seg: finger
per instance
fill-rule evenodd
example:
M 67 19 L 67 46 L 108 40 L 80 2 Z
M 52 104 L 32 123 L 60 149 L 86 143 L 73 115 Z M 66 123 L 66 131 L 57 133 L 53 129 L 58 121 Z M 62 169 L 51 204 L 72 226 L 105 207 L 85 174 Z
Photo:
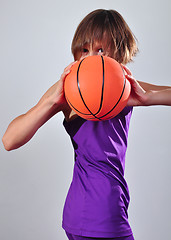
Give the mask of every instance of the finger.
M 131 84 L 132 85 L 136 85 L 137 83 L 137 82 L 134 77 L 130 75 L 126 75 L 126 77 L 129 81 Z
M 126 75 L 125 75 L 128 80 L 133 88 L 135 89 L 137 87 L 138 83 L 135 79 L 135 78 L 132 77 L 134 76 Z
M 75 61 L 71 63 L 63 70 L 66 71 L 69 69 L 71 69 L 71 67 L 78 61 Z
M 131 75 L 127 74 L 126 77 L 129 81 L 129 79 L 134 80 L 136 79 Z
M 62 80 L 63 79 L 72 71 L 69 69 L 66 70 L 65 69 L 61 76 Z
M 139 92 L 145 92 L 145 91 L 140 85 L 136 79 L 132 76 L 128 75 L 126 75 L 126 77 L 129 81 L 131 85 L 134 90 L 134 91 Z
M 121 64 L 122 67 L 128 75 L 132 75 L 131 71 L 125 66 L 126 65 Z
M 75 62 L 70 63 L 64 70 L 61 76 L 61 77 L 64 81 L 65 78 L 71 71 L 72 66 L 78 61 L 73 61 Z

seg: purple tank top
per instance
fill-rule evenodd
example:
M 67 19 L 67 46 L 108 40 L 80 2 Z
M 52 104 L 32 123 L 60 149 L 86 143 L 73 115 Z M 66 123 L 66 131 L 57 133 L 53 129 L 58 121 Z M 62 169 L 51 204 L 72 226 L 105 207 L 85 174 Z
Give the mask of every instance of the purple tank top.
M 109 238 L 127 236 L 132 234 L 132 231 L 128 221 L 128 212 L 127 212 L 130 199 L 128 186 L 124 178 L 125 161 L 125 157 L 127 146 L 127 141 L 130 118 L 132 111 L 132 107 L 126 107 L 122 112 L 112 119 L 105 121 L 88 121 L 79 117 L 69 122 L 64 121 L 63 123 L 66 130 L 71 138 L 75 153 L 75 160 L 73 173 L 73 177 L 66 199 L 63 212 L 63 218 L 62 227 L 68 232 L 77 235 L 90 237 Z

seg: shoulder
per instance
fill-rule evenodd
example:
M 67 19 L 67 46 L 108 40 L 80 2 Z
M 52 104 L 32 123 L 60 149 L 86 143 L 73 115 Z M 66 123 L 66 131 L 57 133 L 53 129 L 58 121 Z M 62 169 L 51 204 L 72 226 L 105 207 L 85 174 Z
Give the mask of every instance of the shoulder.
M 73 120 L 79 116 L 68 106 L 63 110 L 63 113 L 66 121 L 68 122 Z

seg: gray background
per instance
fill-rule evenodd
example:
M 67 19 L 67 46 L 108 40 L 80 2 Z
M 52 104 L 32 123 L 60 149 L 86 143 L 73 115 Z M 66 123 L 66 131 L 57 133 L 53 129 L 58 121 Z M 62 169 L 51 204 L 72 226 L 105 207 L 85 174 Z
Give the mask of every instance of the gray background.
M 156 1 L 118 0 L 88 0 L 84 1 L 76 0 L 69 1 L 41 0 L 0 0 L 0 111 L 1 115 L 0 122 L 0 133 L 2 137 L 6 128 L 11 120 L 33 107 L 48 88 L 58 80 L 64 69 L 73 60 L 70 50 L 71 41 L 75 30 L 81 19 L 89 12 L 98 8 L 115 9 L 121 13 L 138 39 L 140 52 L 133 63 L 128 65 L 136 79 L 162 85 L 171 85 L 170 77 L 171 33 L 170 23 L 171 19 L 171 0 Z M 61 226 L 63 205 L 72 176 L 73 164 L 73 153 L 69 138 L 62 127 L 63 115 L 59 113 L 44 125 L 37 133 L 29 143 L 17 150 L 9 152 L 5 151 L 0 141 L 0 240 L 35 240 L 39 239 L 46 240 L 67 239 Z M 170 142 L 171 130 L 170 126 L 171 114 L 171 108 L 164 106 L 135 108 L 130 128 L 125 175 L 130 190 L 131 200 L 129 208 L 129 218 L 136 240 L 169 240 L 171 235 L 171 222 L 170 218 L 171 210 L 171 190 L 170 186 L 171 178 L 171 149 Z

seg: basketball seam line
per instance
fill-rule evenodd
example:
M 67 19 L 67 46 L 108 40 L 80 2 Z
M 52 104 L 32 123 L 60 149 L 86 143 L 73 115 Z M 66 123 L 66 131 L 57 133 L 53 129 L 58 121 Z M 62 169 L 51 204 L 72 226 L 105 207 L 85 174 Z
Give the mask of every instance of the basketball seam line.
M 82 63 L 86 58 L 84 58 L 80 63 L 77 70 L 77 85 L 81 99 L 82 99 L 83 103 L 87 109 L 93 116 L 99 120 L 102 120 L 96 116 L 94 115 L 96 114 L 93 114 L 86 104 L 82 95 L 79 82 L 79 70 Z
M 102 118 L 106 116 L 112 111 L 113 111 L 113 109 L 117 106 L 121 99 L 123 95 L 125 88 L 126 84 L 126 80 L 124 71 L 121 65 L 120 66 L 123 72 L 124 76 L 124 84 L 122 92 L 117 102 L 111 110 L 104 115 L 99 117 Z

